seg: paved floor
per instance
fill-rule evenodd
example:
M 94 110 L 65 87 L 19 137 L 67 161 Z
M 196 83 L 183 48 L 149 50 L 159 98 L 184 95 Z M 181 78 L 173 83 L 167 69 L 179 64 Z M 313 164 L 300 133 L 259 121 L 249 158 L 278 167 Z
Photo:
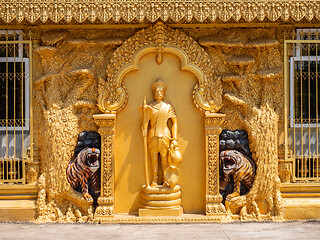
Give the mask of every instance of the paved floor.
M 141 239 L 145 240 L 150 239 L 154 240 L 159 239 L 163 240 L 178 239 L 195 239 L 199 240 L 206 239 L 235 239 L 239 240 L 244 239 L 248 240 L 251 239 L 259 240 L 266 239 L 273 239 L 282 240 L 286 239 L 295 240 L 320 239 L 320 221 L 295 221 L 291 222 L 275 223 L 269 222 L 257 223 L 253 222 L 249 223 L 244 223 L 204 224 L 43 224 L 21 223 L 0 223 L 0 240 L 14 240 L 25 239 L 40 240 L 62 239 L 71 240 L 122 239 Z

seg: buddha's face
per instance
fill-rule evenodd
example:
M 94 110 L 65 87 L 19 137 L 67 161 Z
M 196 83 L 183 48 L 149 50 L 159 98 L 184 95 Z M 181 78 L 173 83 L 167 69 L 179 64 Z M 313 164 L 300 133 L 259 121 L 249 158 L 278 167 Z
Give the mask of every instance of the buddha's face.
M 163 100 L 164 98 L 165 91 L 162 87 L 158 87 L 156 88 L 155 88 L 153 92 L 154 98 L 156 100 Z

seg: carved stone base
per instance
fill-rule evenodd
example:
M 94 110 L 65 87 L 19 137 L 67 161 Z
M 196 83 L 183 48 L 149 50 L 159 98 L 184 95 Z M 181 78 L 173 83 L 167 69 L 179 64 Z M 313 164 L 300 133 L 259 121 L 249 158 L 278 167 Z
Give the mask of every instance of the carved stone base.
M 108 205 L 104 206 L 98 206 L 96 209 L 94 217 L 95 220 L 100 220 L 102 218 L 109 217 L 113 217 L 114 215 L 114 209 L 113 205 Z
M 279 160 L 279 176 L 282 183 L 290 183 L 292 178 L 292 162 L 287 162 L 283 160 Z
M 153 217 L 170 216 L 181 216 L 183 213 L 183 208 L 181 207 L 177 208 L 169 209 L 152 209 L 140 208 L 139 211 L 139 217 L 144 217 L 148 216 Z
M 226 214 L 225 206 L 221 203 L 222 201 L 222 197 L 219 193 L 218 195 L 207 195 L 206 210 L 206 215 L 224 214 Z
M 141 207 L 139 210 L 139 216 L 179 216 L 183 214 L 183 210 L 181 206 L 181 189 L 179 185 L 176 185 L 173 189 L 168 187 L 159 186 L 155 187 L 150 187 L 142 186 L 141 199 Z
M 96 208 L 95 212 L 94 217 L 96 220 L 100 220 L 101 218 L 108 217 L 113 217 L 114 215 L 114 207 L 113 202 L 114 204 L 114 199 L 111 197 L 100 197 L 98 198 L 98 202 L 99 206 Z

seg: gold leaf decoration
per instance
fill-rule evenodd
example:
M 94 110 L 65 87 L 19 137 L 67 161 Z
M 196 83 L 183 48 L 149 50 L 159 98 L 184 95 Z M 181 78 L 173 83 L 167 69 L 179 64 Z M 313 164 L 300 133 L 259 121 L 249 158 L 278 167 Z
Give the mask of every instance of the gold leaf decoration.
M 125 1 L 112 1 L 108 0 L 104 1 L 94 0 L 89 2 L 85 0 L 69 1 L 64 0 L 58 1 L 49 0 L 45 1 L 31 0 L 27 1 L 17 0 L 6 0 L 1 2 L 0 7 L 0 17 L 4 23 L 9 23 L 15 20 L 19 23 L 26 19 L 29 23 L 35 23 L 39 18 L 43 23 L 50 20 L 56 24 L 64 20 L 68 23 L 74 20 L 79 23 L 81 23 L 87 20 L 91 22 L 100 21 L 104 23 L 111 21 L 118 22 L 122 20 L 129 22 L 135 21 L 142 22 L 146 20 L 150 22 L 155 22 L 160 19 L 165 22 L 171 19 L 174 23 L 183 21 L 190 22 L 194 20 L 201 22 L 208 21 L 214 22 L 218 20 L 226 22 L 232 19 L 237 22 L 242 19 L 247 22 L 251 22 L 255 20 L 262 21 L 267 20 L 273 22 L 278 20 L 287 21 L 291 19 L 298 22 L 304 19 L 311 21 L 315 18 L 319 19 L 319 8 L 320 2 L 316 0 L 303 1 L 305 0 L 286 1 L 274 0 L 275 1 L 264 0 L 256 1 L 252 0 L 246 1 L 230 1 L 226 0 L 218 1 L 197 1 L 185 0 L 173 1 L 169 0 L 160 2 L 152 0 L 144 1 L 131 0 Z

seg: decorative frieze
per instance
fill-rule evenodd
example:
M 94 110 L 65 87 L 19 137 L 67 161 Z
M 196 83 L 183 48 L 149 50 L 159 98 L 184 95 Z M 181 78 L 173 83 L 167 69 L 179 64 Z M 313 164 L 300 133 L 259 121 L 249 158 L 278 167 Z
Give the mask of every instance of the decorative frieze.
M 308 0 L 283 1 L 275 0 L 271 1 L 267 0 L 231 1 L 227 0 L 217 1 L 193 1 L 189 0 L 169 1 L 138 1 L 134 0 L 124 1 L 88 1 L 84 0 L 74 1 L 59 1 L 47 0 L 46 2 L 35 0 L 24 1 L 18 0 L 11 1 L 7 0 L 0 3 L 0 18 L 6 23 L 17 21 L 19 24 L 25 20 L 30 23 L 34 23 L 39 20 L 43 23 L 50 21 L 55 23 L 64 22 L 69 23 L 73 21 L 81 24 L 85 21 L 106 23 L 111 21 L 116 22 L 123 20 L 128 23 L 133 21 L 142 22 L 148 21 L 153 22 L 160 20 L 164 22 L 171 20 L 174 22 L 189 22 L 193 20 L 201 22 L 207 21 L 212 22 L 222 21 L 223 22 L 233 21 L 237 22 L 242 21 L 247 22 L 258 21 L 262 22 L 267 21 L 275 22 L 280 20 L 286 22 L 292 20 L 298 22 L 304 19 L 311 21 L 315 19 L 320 20 L 320 2 L 317 0 Z

